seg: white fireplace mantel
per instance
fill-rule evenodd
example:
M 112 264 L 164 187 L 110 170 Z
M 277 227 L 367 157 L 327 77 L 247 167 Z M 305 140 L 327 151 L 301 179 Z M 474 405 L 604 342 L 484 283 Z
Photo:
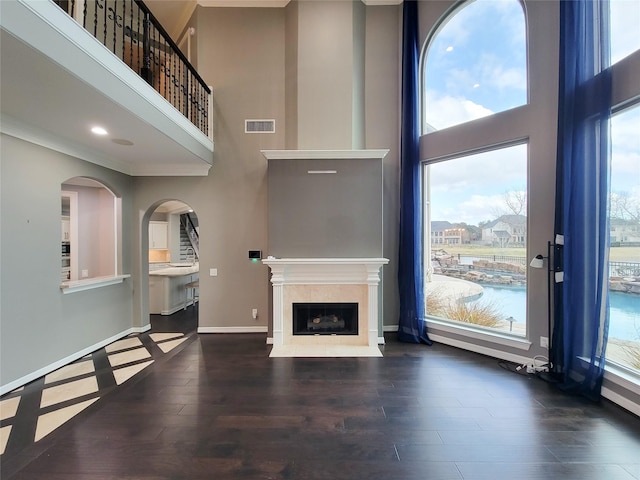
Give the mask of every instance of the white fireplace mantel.
M 355 150 L 261 150 L 261 152 L 267 160 L 340 160 L 363 159 L 384 159 L 389 152 L 389 149 L 357 149 Z
M 285 345 L 302 345 L 333 344 L 346 345 L 350 342 L 356 345 L 378 348 L 378 291 L 381 267 L 390 261 L 385 258 L 268 258 L 261 261 L 271 268 L 271 282 L 273 286 L 273 342 L 274 348 Z M 347 336 L 316 336 L 297 338 L 292 335 L 291 301 L 318 302 L 359 302 L 359 333 L 357 337 Z

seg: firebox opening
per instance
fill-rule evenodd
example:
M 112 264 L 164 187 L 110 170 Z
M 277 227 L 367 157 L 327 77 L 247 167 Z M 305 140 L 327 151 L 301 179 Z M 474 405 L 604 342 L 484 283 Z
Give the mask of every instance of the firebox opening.
M 293 335 L 358 335 L 358 303 L 293 303 Z

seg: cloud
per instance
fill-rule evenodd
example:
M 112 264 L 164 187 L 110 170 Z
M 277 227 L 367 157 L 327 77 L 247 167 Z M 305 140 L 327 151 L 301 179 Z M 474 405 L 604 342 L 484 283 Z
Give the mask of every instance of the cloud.
M 504 209 L 504 201 L 501 195 L 474 195 L 456 205 L 445 205 L 441 204 L 439 208 L 432 199 L 431 218 L 434 220 L 445 220 L 453 223 L 464 222 L 471 225 L 476 225 L 482 221 L 487 221 L 495 219 L 497 211 Z
M 431 92 L 427 92 L 426 96 L 425 111 L 425 116 L 426 122 L 437 130 L 443 129 L 451 126 L 456 125 L 480 118 L 488 116 L 494 113 L 490 110 L 463 97 L 455 97 L 447 95 L 437 96 Z
M 624 111 L 612 117 L 611 125 L 612 143 L 611 188 L 614 191 L 629 191 L 635 188 L 640 190 L 640 140 L 638 136 L 638 131 L 640 131 L 640 107 L 635 107 Z
M 527 145 L 517 145 L 454 159 L 430 165 L 430 191 L 432 218 L 436 220 L 447 220 L 453 222 L 463 221 L 473 225 L 481 221 L 495 219 L 497 212 L 507 211 L 503 195 L 509 191 L 521 191 L 526 188 L 527 156 Z
M 524 62 L 515 66 L 513 60 L 509 63 L 493 54 L 483 54 L 476 65 L 479 70 L 479 76 L 482 83 L 486 85 L 495 87 L 500 90 L 511 89 L 519 91 L 526 92 L 527 87 L 526 66 Z M 526 102 L 526 94 L 524 98 Z

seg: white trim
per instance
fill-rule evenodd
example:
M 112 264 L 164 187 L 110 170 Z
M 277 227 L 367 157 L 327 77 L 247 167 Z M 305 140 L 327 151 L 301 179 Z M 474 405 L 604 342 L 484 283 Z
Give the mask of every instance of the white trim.
M 426 319 L 427 328 L 431 327 L 443 332 L 459 335 L 473 339 L 485 341 L 522 350 L 530 350 L 532 343 L 527 339 L 504 334 L 498 332 L 480 331 L 472 327 L 464 325 L 451 325 L 445 322 L 431 319 Z M 432 337 L 431 332 L 428 336 Z
M 531 363 L 533 359 L 523 356 L 509 353 L 491 348 L 485 347 L 439 335 L 430 333 L 429 338 L 435 342 L 441 343 L 447 345 L 478 353 L 495 358 L 504 360 L 520 364 L 524 364 Z
M 272 282 L 274 286 L 285 284 L 290 285 L 320 285 L 357 284 L 378 285 L 380 281 L 380 268 L 390 262 L 385 258 L 273 258 L 269 257 L 261 262 L 270 267 L 272 275 Z
M 189 306 L 194 305 L 198 301 L 194 302 L 193 300 L 188 300 L 186 304 L 182 303 L 171 308 L 167 310 L 162 310 L 160 311 L 160 315 L 164 315 L 165 316 L 170 315 L 184 309 Z
M 403 0 L 362 0 L 365 5 L 370 6 L 380 6 L 395 5 L 399 5 L 403 3 Z
M 198 333 L 212 333 L 216 334 L 225 333 L 267 333 L 267 326 L 235 326 L 233 327 L 198 327 Z
M 132 333 L 136 333 L 148 330 L 152 326 L 149 325 L 141 327 L 133 327 L 110 337 L 50 364 L 22 377 L 0 387 L 0 395 L 10 392 L 30 382 L 46 375 L 85 356 L 98 350 Z
M 384 345 L 385 343 L 385 341 L 384 336 L 379 336 L 378 339 L 378 345 Z
M 604 380 L 619 386 L 631 392 L 636 395 L 640 396 L 640 380 L 638 376 L 630 372 L 625 371 L 625 369 L 614 366 L 610 364 L 605 364 Z
M 125 274 L 121 275 L 118 275 L 106 277 L 100 277 L 64 282 L 59 286 L 63 294 L 67 294 L 104 287 L 106 286 L 123 283 L 124 279 L 132 277 L 130 274 Z
M 267 345 L 272 345 L 274 344 L 274 340 L 273 337 L 267 337 L 266 342 Z
M 239 7 L 256 8 L 260 7 L 265 8 L 281 8 L 286 6 L 290 0 L 197 0 L 197 4 L 206 7 L 232 7 L 237 8 Z
M 315 160 L 319 159 L 334 160 L 365 159 L 374 159 L 378 160 L 383 159 L 389 153 L 389 149 L 365 149 L 363 150 L 261 150 L 261 152 L 267 160 Z
M 602 387 L 601 393 L 603 397 L 612 402 L 636 415 L 640 418 L 640 404 L 633 402 L 627 397 L 621 395 L 605 387 Z
M 148 331 L 151 330 L 151 325 L 150 323 L 140 327 L 132 327 L 131 329 L 131 333 L 143 333 Z
M 378 289 L 380 282 L 380 271 L 383 265 L 388 264 L 389 260 L 385 258 L 279 258 L 270 257 L 262 260 L 263 264 L 268 265 L 271 271 L 273 327 L 273 346 L 290 345 L 292 334 L 285 326 L 284 289 L 296 285 L 304 287 L 314 285 L 324 285 L 334 287 L 330 296 L 336 301 L 340 296 L 337 292 L 342 285 L 361 285 L 366 287 L 366 296 L 359 297 L 358 303 L 362 306 L 366 306 L 367 315 L 359 316 L 359 332 L 356 338 L 338 342 L 345 346 L 355 342 L 359 345 L 364 342 L 369 346 L 379 345 L 379 332 Z M 310 337 L 308 340 L 315 345 L 337 342 L 333 337 Z M 327 301 L 326 292 L 319 297 L 314 288 L 312 293 L 307 289 L 304 298 L 310 301 L 316 297 L 323 302 Z

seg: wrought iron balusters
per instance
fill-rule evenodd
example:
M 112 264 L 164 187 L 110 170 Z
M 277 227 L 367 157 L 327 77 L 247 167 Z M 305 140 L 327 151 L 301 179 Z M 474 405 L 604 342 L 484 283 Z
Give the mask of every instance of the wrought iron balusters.
M 211 91 L 191 64 L 150 11 L 142 0 L 52 0 L 132 69 L 205 134 L 209 135 L 208 102 Z

